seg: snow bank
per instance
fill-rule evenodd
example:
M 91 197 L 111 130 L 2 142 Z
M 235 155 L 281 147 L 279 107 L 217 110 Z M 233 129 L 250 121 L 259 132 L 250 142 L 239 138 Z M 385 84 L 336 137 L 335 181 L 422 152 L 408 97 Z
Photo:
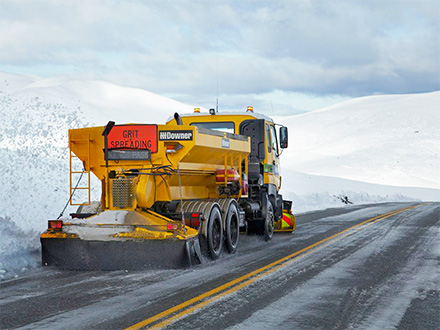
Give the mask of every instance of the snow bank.
M 354 204 L 365 204 L 390 202 L 423 201 L 440 201 L 440 189 L 412 187 L 403 187 L 374 184 L 353 180 L 324 176 L 307 174 L 284 168 L 284 160 L 282 163 L 282 187 L 281 191 L 285 199 L 291 199 L 294 203 L 294 211 L 297 213 L 333 207 L 342 207 L 346 205 L 341 201 L 341 197 L 347 196 L 348 200 Z
M 25 231 L 9 218 L 4 218 L 0 217 L 0 257 L 0 280 L 4 278 L 9 278 L 25 272 L 38 266 L 41 260 L 40 253 L 39 232 L 30 230 L 29 231 Z
M 418 201 L 417 199 L 400 194 L 396 194 L 388 196 L 375 195 L 371 195 L 365 192 L 345 191 L 341 189 L 340 194 L 332 195 L 327 192 L 315 193 L 311 193 L 303 195 L 299 195 L 291 192 L 287 192 L 282 196 L 286 199 L 294 202 L 292 207 L 294 214 L 299 214 L 311 211 L 327 209 L 328 208 L 336 208 L 345 207 L 351 205 L 375 204 L 378 203 L 395 202 Z

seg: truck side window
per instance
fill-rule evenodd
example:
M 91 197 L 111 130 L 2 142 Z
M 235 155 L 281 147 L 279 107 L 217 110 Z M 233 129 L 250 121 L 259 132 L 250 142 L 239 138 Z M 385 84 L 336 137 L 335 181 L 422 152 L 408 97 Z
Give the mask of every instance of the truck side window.
M 270 127 L 271 137 L 272 144 L 272 148 L 277 156 L 279 155 L 278 149 L 278 145 L 276 133 L 275 127 L 271 125 Z
M 270 153 L 272 149 L 271 145 L 270 134 L 269 127 L 267 123 L 266 125 L 266 135 L 267 143 L 268 153 Z

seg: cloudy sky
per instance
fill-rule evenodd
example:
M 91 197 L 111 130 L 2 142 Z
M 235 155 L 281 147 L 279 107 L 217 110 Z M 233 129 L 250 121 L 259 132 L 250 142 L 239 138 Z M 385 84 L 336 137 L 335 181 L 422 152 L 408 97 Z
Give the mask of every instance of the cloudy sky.
M 239 0 L 173 0 L 0 0 L 0 70 L 13 73 L 31 74 L 43 77 L 66 76 L 79 79 L 99 79 L 126 86 L 137 87 L 194 105 L 214 108 L 218 94 L 220 109 L 243 109 L 249 104 L 274 114 L 294 113 L 299 110 L 311 110 L 350 98 L 375 94 L 385 94 L 427 92 L 440 89 L 440 0 L 340 0 L 336 1 L 306 0 L 253 1 Z

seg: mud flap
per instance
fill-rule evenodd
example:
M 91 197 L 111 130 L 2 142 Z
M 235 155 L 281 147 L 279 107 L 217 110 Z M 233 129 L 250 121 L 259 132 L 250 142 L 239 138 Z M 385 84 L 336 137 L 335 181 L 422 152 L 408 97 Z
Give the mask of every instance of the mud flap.
M 188 266 L 192 266 L 196 264 L 201 264 L 202 262 L 200 244 L 198 239 L 194 239 L 196 240 L 188 241 L 185 243 L 187 256 L 188 260 Z

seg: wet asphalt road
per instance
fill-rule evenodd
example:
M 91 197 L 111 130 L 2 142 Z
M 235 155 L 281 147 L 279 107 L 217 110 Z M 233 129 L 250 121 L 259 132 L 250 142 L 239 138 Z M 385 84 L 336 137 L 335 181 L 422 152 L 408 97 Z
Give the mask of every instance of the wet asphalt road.
M 156 326 L 174 329 L 440 329 L 440 204 L 387 203 L 375 205 L 353 206 L 304 214 L 297 218 L 297 230 L 292 234 L 277 234 L 271 242 L 265 243 L 259 237 L 245 236 L 240 237 L 239 249 L 235 255 L 225 255 L 219 260 L 183 270 L 170 270 L 94 272 L 63 271 L 50 268 L 38 269 L 32 274 L 11 280 L 0 282 L 0 328 L 49 329 L 116 329 Z

